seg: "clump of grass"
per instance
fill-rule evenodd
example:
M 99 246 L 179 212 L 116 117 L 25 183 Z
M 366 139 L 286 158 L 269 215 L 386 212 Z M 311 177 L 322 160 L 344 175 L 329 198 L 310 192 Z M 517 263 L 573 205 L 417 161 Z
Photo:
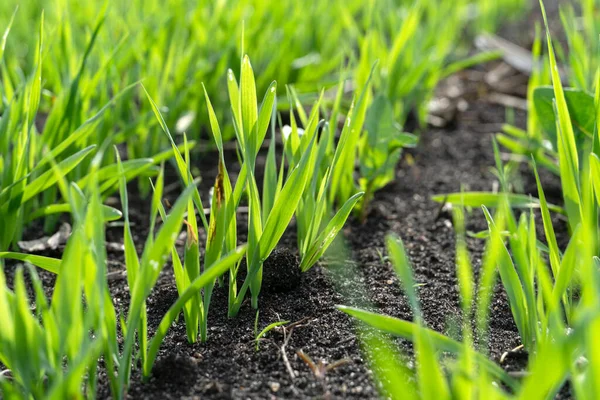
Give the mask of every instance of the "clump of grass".
M 167 126 L 175 133 L 197 132 L 209 123 L 204 113 L 203 96 L 196 89 L 203 82 L 214 104 L 218 119 L 222 121 L 227 113 L 228 96 L 221 90 L 221 79 L 228 67 L 242 65 L 238 54 L 246 52 L 254 55 L 255 68 L 259 73 L 255 82 L 260 92 L 266 91 L 274 77 L 279 83 L 280 106 L 285 107 L 285 85 L 293 85 L 301 91 L 303 105 L 312 103 L 321 87 L 340 80 L 339 66 L 350 58 L 356 88 L 363 87 L 370 68 L 376 59 L 382 59 L 381 83 L 376 90 L 390 101 L 400 127 L 411 109 L 417 109 L 422 120 L 433 88 L 442 77 L 462 29 L 469 22 L 466 14 L 470 4 L 484 4 L 485 0 L 450 2 L 423 0 L 415 4 L 389 0 L 367 3 L 357 0 L 335 2 L 332 6 L 319 2 L 306 7 L 290 0 L 264 5 L 259 0 L 248 0 L 241 3 L 195 4 L 174 0 L 168 2 L 169 12 L 164 12 L 164 5 L 156 0 L 123 4 L 91 4 L 83 10 L 76 1 L 67 0 L 59 5 L 45 0 L 34 0 L 21 5 L 15 0 L 7 0 L 0 5 L 0 15 L 8 16 L 19 6 L 14 42 L 34 46 L 30 29 L 31 20 L 46 10 L 48 31 L 52 33 L 43 58 L 50 59 L 39 70 L 44 76 L 45 91 L 40 103 L 41 112 L 49 114 L 49 135 L 57 141 L 70 133 L 68 128 L 112 99 L 115 93 L 126 92 L 115 101 L 116 107 L 106 112 L 94 135 L 98 143 L 110 138 L 116 143 L 126 143 L 130 159 L 152 157 L 169 145 L 162 135 L 156 135 L 156 124 L 142 90 L 125 90 L 130 84 L 144 80 L 146 89 L 158 103 L 170 106 L 161 110 Z M 7 96 L 19 85 L 21 69 L 27 74 L 36 70 L 34 52 L 26 52 L 9 42 L 9 56 L 2 76 Z M 225 142 L 235 136 L 233 125 L 227 124 L 222 127 Z M 63 119 L 63 112 L 52 112 L 55 104 L 68 107 L 69 120 Z M 141 185 L 144 193 L 150 190 L 143 178 Z M 241 32 L 245 39 L 242 44 L 235 40 Z M 504 0 L 500 10 L 510 1 Z
M 177 0 L 170 0 L 166 5 L 159 1 L 108 4 L 94 3 L 83 9 L 76 1 L 68 0 L 59 4 L 42 0 L 23 3 L 9 0 L 0 4 L 0 15 L 8 17 L 19 6 L 15 27 L 15 44 L 9 43 L 8 75 L 10 86 L 15 86 L 21 69 L 27 73 L 34 69 L 32 52 L 23 51 L 16 43 L 34 46 L 30 29 L 26 27 L 45 10 L 47 17 L 47 32 L 51 32 L 52 44 L 45 49 L 45 58 L 52 61 L 43 66 L 47 96 L 42 97 L 41 110 L 48 112 L 53 97 L 61 101 L 73 94 L 83 97 L 76 110 L 85 115 L 133 82 L 144 80 L 146 89 L 157 102 L 170 106 L 161 110 L 170 129 L 177 134 L 184 132 L 197 132 L 210 122 L 205 116 L 203 94 L 196 89 L 204 82 L 221 121 L 227 114 L 228 95 L 221 91 L 222 77 L 230 66 L 240 66 L 239 53 L 246 51 L 255 55 L 255 67 L 261 72 L 256 81 L 261 93 L 269 87 L 271 77 L 284 84 L 295 84 L 305 92 L 315 93 L 323 83 L 335 81 L 337 69 L 353 46 L 352 38 L 346 34 L 344 24 L 332 22 L 338 8 L 344 8 L 353 20 L 360 18 L 363 10 L 362 2 L 355 0 L 330 6 L 324 3 L 314 3 L 308 7 L 292 1 L 264 4 L 260 1 L 209 3 L 196 4 Z M 120 141 L 125 141 L 131 158 L 150 157 L 164 149 L 167 142 L 162 135 L 155 135 L 157 125 L 142 90 L 132 90 L 121 98 L 97 133 L 99 141 L 115 130 Z M 94 48 L 88 47 L 89 30 L 99 15 L 103 20 L 104 28 L 94 33 Z M 233 125 L 226 125 L 223 133 L 226 141 L 234 136 Z M 243 31 L 245 39 L 243 46 L 236 39 Z M 86 68 L 77 70 L 83 57 Z M 145 179 L 142 188 L 149 191 Z M 72 92 L 73 84 L 79 88 Z
M 41 117 L 39 110 L 44 91 L 42 74 L 45 42 L 44 31 L 44 17 L 42 16 L 36 49 L 36 56 L 32 73 L 15 87 L 12 78 L 7 71 L 5 61 L 2 57 L 11 27 L 10 23 L 4 34 L 0 56 L 3 102 L 1 106 L 0 134 L 0 215 L 4 222 L 0 228 L 0 251 L 7 251 L 20 239 L 23 229 L 34 220 L 44 218 L 46 231 L 53 229 L 58 214 L 72 211 L 67 199 L 59 197 L 58 178 L 52 169 L 52 163 L 56 163 L 61 172 L 76 184 L 81 191 L 85 191 L 92 179 L 90 168 L 92 157 L 102 153 L 112 143 L 118 143 L 101 124 L 109 110 L 132 86 L 128 86 L 118 93 L 90 118 L 83 120 L 86 87 L 79 82 L 86 65 L 85 57 L 81 62 L 79 69 L 69 89 L 56 99 L 42 128 L 38 128 L 37 119 Z M 151 176 L 156 173 L 156 165 L 171 157 L 173 152 L 169 150 L 156 154 L 151 158 L 130 159 L 122 164 L 127 180 L 143 176 Z M 106 163 L 96 172 L 101 198 L 106 198 L 118 189 L 117 164 Z M 94 33 L 88 44 L 88 51 L 93 47 L 96 35 L 100 29 L 104 20 L 100 18 L 95 26 Z M 114 219 L 120 217 L 108 208 L 104 207 L 106 219 Z
M 36 272 L 32 268 L 30 274 L 35 294 L 35 309 L 30 308 L 22 269 L 17 269 L 13 291 L 8 288 L 3 270 L 0 270 L 0 318 L 3 328 L 0 334 L 0 362 L 10 370 L 11 380 L 0 376 L 0 388 L 5 396 L 65 398 L 80 398 L 84 394 L 94 398 L 99 358 L 103 356 L 112 393 L 115 398 L 124 398 L 127 392 L 133 360 L 140 357 L 144 377 L 148 377 L 160 346 L 168 330 L 185 305 L 192 297 L 239 261 L 245 250 L 243 246 L 235 249 L 214 262 L 208 272 L 195 277 L 162 319 L 153 338 L 149 342 L 145 302 L 165 263 L 181 227 L 188 201 L 194 191 L 188 187 L 173 207 L 155 236 L 153 228 L 147 238 L 141 258 L 137 255 L 132 238 L 127 209 L 128 203 L 125 188 L 125 169 L 118 159 L 119 176 L 125 220 L 124 232 L 125 260 L 131 299 L 128 314 L 120 316 L 111 299 L 108 289 L 106 265 L 106 248 L 104 238 L 103 209 L 98 181 L 102 154 L 94 156 L 89 181 L 85 196 L 75 183 L 68 184 L 58 163 L 52 167 L 63 197 L 68 200 L 74 221 L 73 233 L 68 240 L 62 260 L 18 253 L 0 253 L 0 257 L 21 260 L 35 265 L 58 275 L 51 300 L 48 301 Z M 154 229 L 159 201 L 154 201 L 151 224 Z M 122 346 L 118 339 L 119 331 L 124 339 Z
M 360 219 L 365 220 L 374 193 L 395 179 L 395 169 L 404 148 L 415 147 L 418 137 L 406 131 L 407 122 L 418 128 L 426 125 L 428 106 L 440 81 L 451 74 L 470 66 L 497 58 L 499 53 L 482 53 L 466 58 L 461 58 L 458 44 L 467 16 L 467 2 L 442 2 L 427 0 L 395 8 L 395 2 L 386 0 L 373 7 L 362 25 L 358 24 L 352 27 L 356 33 L 359 50 L 356 56 L 356 67 L 351 71 L 355 87 L 360 90 L 355 112 L 351 136 L 344 160 L 345 167 L 339 177 L 348 188 L 353 185 L 365 194 L 359 205 L 358 212 Z M 359 166 L 359 179 L 352 177 L 356 162 Z M 349 189 L 341 189 L 341 197 L 346 198 Z
M 559 248 L 551 216 L 552 210 L 547 201 L 533 161 L 538 190 L 538 200 L 531 199 L 527 205 L 524 198 L 508 192 L 508 180 L 496 146 L 496 172 L 502 191 L 496 194 L 460 193 L 443 196 L 459 207 L 455 209 L 455 227 L 457 231 L 457 273 L 463 310 L 466 317 L 474 312 L 476 319 L 476 336 L 485 333 L 489 318 L 489 302 L 496 276 L 500 277 L 524 348 L 529 356 L 529 366 L 522 381 L 505 382 L 512 390 L 500 395 L 505 398 L 554 397 L 568 380 L 576 398 L 594 397 L 600 390 L 594 377 L 600 367 L 596 345 L 592 338 L 596 336 L 600 320 L 596 311 L 600 299 L 598 267 L 598 220 L 599 198 L 598 139 L 600 94 L 597 90 L 591 107 L 586 108 L 594 120 L 591 146 L 578 147 L 576 128 L 567 92 L 563 89 L 549 31 L 546 25 L 549 53 L 549 64 L 553 85 L 553 113 L 537 116 L 554 120 L 556 127 L 557 172 L 561 178 L 564 209 L 558 209 L 568 218 L 570 241 L 565 249 Z M 461 206 L 475 206 L 481 203 L 488 225 L 486 253 L 481 268 L 477 306 L 474 311 L 467 307 L 473 298 L 472 271 L 464 242 L 464 226 Z M 343 308 L 346 312 L 384 331 L 412 339 L 418 347 L 420 338 L 418 334 L 419 314 L 412 278 L 405 266 L 398 271 L 416 318 L 415 323 L 401 322 L 359 310 Z M 436 389 L 415 388 L 422 394 L 434 389 L 443 397 L 448 389 L 438 378 L 440 373 L 436 366 L 421 360 L 429 353 L 417 350 L 418 362 L 425 366 L 417 370 L 417 383 L 429 381 Z M 479 351 L 485 353 L 485 339 L 474 342 L 469 324 L 463 334 L 463 348 L 458 359 L 478 360 L 480 373 L 487 361 L 474 357 L 473 343 L 480 342 Z M 488 373 L 487 380 L 471 379 L 453 388 L 461 393 L 491 390 Z M 535 216 L 532 211 L 525 212 L 517 218 L 511 209 L 539 206 L 544 230 L 544 242 L 537 238 Z M 387 242 L 390 257 L 396 267 L 407 264 L 401 245 Z M 440 350 L 448 350 L 449 343 L 436 333 Z M 462 374 L 452 367 L 448 372 L 452 382 Z M 498 209 L 493 217 L 486 204 Z M 468 376 L 482 376 L 469 371 Z
M 342 227 L 360 194 L 348 199 L 331 221 L 325 222 L 333 208 L 328 197 L 331 173 L 324 169 L 333 146 L 330 134 L 318 136 L 319 101 L 313 108 L 310 117 L 304 120 L 306 127 L 301 138 L 295 128 L 285 142 L 286 154 L 278 168 L 276 163 L 275 132 L 276 82 L 272 83 L 258 107 L 254 73 L 248 57 L 243 58 L 239 86 L 232 71 L 228 72 L 228 85 L 239 154 L 241 161 L 241 169 L 236 182 L 232 184 L 225 163 L 222 132 L 207 92 L 205 93 L 211 130 L 219 155 L 219 165 L 210 206 L 210 220 L 206 219 L 198 190 L 189 201 L 187 219 L 188 232 L 185 256 L 182 263 L 173 253 L 176 282 L 180 293 L 186 289 L 187 282 L 199 274 L 200 269 L 197 237 L 198 227 L 196 216 L 197 211 L 207 234 L 205 268 L 221 255 L 235 247 L 237 242 L 237 225 L 236 216 L 243 194 L 248 200 L 248 247 L 245 255 L 247 271 L 242 285 L 238 288 L 237 280 L 239 265 L 231 268 L 229 276 L 229 316 L 236 316 L 249 290 L 254 309 L 258 307 L 258 295 L 261 289 L 263 263 L 275 248 L 295 214 L 300 226 L 308 228 L 300 240 L 302 261 L 301 268 L 306 271 L 320 258 Z M 200 339 L 206 341 L 207 319 L 214 282 L 186 306 L 185 315 L 189 341 L 194 342 L 198 334 L 196 327 L 200 325 Z M 256 159 L 267 133 L 271 124 L 271 141 L 265 167 L 265 177 L 261 196 L 256 179 Z M 193 182 L 188 152 L 185 157 L 176 153 L 177 168 L 184 183 Z M 175 147 L 171 134 L 155 103 L 148 97 L 166 135 Z M 338 171 L 335 159 L 330 171 Z
M 455 208 L 454 223 L 457 231 L 456 264 L 463 318 L 462 343 L 424 327 L 414 280 L 402 242 L 394 236 L 388 236 L 387 246 L 392 264 L 402 283 L 414 316 L 413 323 L 355 308 L 339 306 L 342 311 L 383 332 L 411 340 L 415 346 L 416 370 L 409 370 L 398 365 L 402 356 L 383 337 L 376 334 L 363 336 L 367 352 L 385 395 L 395 398 L 401 394 L 410 398 L 432 397 L 453 398 L 469 397 L 476 393 L 503 398 L 554 397 L 568 380 L 578 399 L 598 394 L 598 387 L 593 377 L 599 367 L 594 338 L 600 321 L 596 311 L 599 300 L 597 244 L 597 222 L 592 217 L 579 226 L 564 253 L 559 253 L 543 193 L 540 197 L 547 249 L 537 241 L 534 216 L 523 214 L 517 224 L 510 210 L 508 196 L 493 218 L 487 208 L 483 208 L 490 227 L 477 291 L 473 279 L 473 271 L 466 245 L 462 208 Z M 488 311 L 497 274 L 501 278 L 524 347 L 529 355 L 529 366 L 522 379 L 516 379 L 487 358 L 487 327 L 492 314 Z M 457 355 L 449 360 L 442 355 L 447 351 Z M 544 251 L 549 251 L 550 266 L 545 262 Z M 596 214 L 597 205 L 585 209 Z M 475 318 L 475 325 L 470 319 L 473 314 Z M 510 244 L 510 253 L 505 242 Z
M 598 7 L 597 0 L 582 0 L 572 4 L 561 5 L 560 14 L 568 46 L 567 50 L 561 48 L 559 44 L 553 44 L 547 53 L 552 53 L 563 81 L 568 81 L 569 86 L 562 89 L 571 121 L 578 158 L 583 158 L 591 145 L 595 129 L 594 94 L 597 87 L 597 70 L 599 51 L 597 38 L 600 33 L 600 26 L 594 18 Z M 541 61 L 542 47 L 541 35 L 538 34 L 533 47 L 534 63 L 535 68 L 529 80 L 527 129 L 523 130 L 509 125 L 504 127 L 504 133 L 498 136 L 499 142 L 515 155 L 524 156 L 524 161 L 530 162 L 530 153 L 539 167 L 546 169 L 555 174 L 560 176 L 559 145 L 558 141 L 559 129 L 555 123 L 557 110 L 553 103 L 558 102 L 552 82 L 555 80 L 549 58 Z M 575 8 L 581 11 L 581 16 L 576 15 Z
M 352 156 L 356 134 L 362 129 L 361 114 L 362 95 L 356 105 L 352 104 L 338 140 L 336 144 L 336 125 L 335 120 L 339 114 L 339 109 L 334 109 L 328 123 L 320 117 L 322 95 L 307 116 L 292 87 L 290 93 L 290 103 L 297 106 L 290 108 L 291 126 L 282 128 L 282 136 L 284 161 L 288 161 L 289 169 L 298 165 L 305 150 L 307 137 L 316 136 L 316 156 L 308 167 L 310 178 L 300 200 L 295 214 L 297 229 L 298 247 L 301 259 L 300 269 L 305 272 L 312 267 L 327 250 L 341 229 L 356 205 L 363 196 L 363 192 L 352 193 L 356 189 L 344 178 L 347 174 L 344 169 L 353 161 Z M 271 181 L 272 186 L 276 180 L 276 170 L 274 152 L 275 142 L 273 137 L 269 151 L 265 173 Z M 335 103 L 340 105 L 344 82 L 342 80 L 338 87 Z M 336 203 L 341 205 L 335 214 Z M 296 112 L 299 117 L 299 124 L 296 119 Z M 268 193 L 267 185 L 264 190 Z

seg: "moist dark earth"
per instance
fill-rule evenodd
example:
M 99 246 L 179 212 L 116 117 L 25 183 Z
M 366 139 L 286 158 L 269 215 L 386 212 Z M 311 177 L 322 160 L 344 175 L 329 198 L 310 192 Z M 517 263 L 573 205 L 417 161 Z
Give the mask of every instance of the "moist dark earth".
M 492 135 L 500 131 L 507 115 L 505 108 L 489 100 L 491 89 L 482 78 L 501 63 L 497 62 L 459 73 L 445 84 L 460 88 L 460 97 L 469 106 L 449 117 L 444 128 L 423 128 L 418 148 L 405 153 L 396 171 L 396 180 L 376 194 L 365 223 L 351 218 L 341 234 L 347 257 L 333 269 L 326 261 L 300 276 L 296 271 L 295 236 L 293 227 L 286 232 L 278 250 L 276 261 L 266 265 L 264 291 L 260 294 L 258 325 L 259 331 L 274 321 L 289 320 L 293 328 L 271 330 L 261 342 L 257 352 L 254 337 L 256 312 L 246 303 L 236 318 L 227 318 L 227 288 L 216 288 L 210 310 L 208 343 L 188 344 L 182 317 L 170 330 L 162 346 L 149 382 L 142 383 L 138 370 L 134 369 L 128 397 L 133 399 L 326 398 L 375 398 L 379 395 L 356 334 L 354 321 L 336 308 L 339 304 L 366 307 L 394 317 L 411 319 L 412 315 L 399 281 L 386 258 L 385 237 L 390 232 L 402 237 L 412 263 L 424 317 L 429 327 L 449 334 L 461 318 L 454 259 L 455 234 L 450 213 L 431 200 L 431 195 L 466 190 L 493 190 L 495 179 L 490 169 L 493 165 Z M 498 363 L 502 354 L 518 346 L 520 341 L 503 289 L 498 284 L 490 309 L 489 354 Z M 154 330 L 177 296 L 172 267 L 167 265 L 148 301 L 150 333 Z M 129 302 L 122 252 L 111 247 L 108 251 L 111 291 L 115 304 L 125 310 Z M 135 239 L 140 251 L 147 234 L 149 200 L 137 198 L 135 184 L 130 184 L 134 201 L 130 201 Z M 204 154 L 197 166 L 202 172 L 204 198 L 216 172 L 215 155 Z M 560 186 L 557 178 L 545 172 L 542 177 L 547 196 L 553 203 L 560 203 Z M 341 363 L 320 379 L 298 355 L 300 350 L 316 363 Z M 487 228 L 481 210 L 473 209 L 468 214 L 467 229 L 476 232 Z M 534 179 L 524 165 L 516 178 L 525 192 L 537 195 Z M 475 269 L 479 268 L 483 252 L 483 240 L 468 238 L 468 245 Z M 533 24 L 529 21 L 519 25 L 523 33 L 516 41 L 525 47 L 531 44 Z M 515 353 L 503 365 L 509 370 L 522 370 L 527 358 Z M 108 227 L 107 240 L 112 243 L 122 242 L 122 227 Z M 99 398 L 111 398 L 104 372 L 99 379 Z M 514 125 L 525 127 L 526 113 L 516 110 L 512 116 Z M 557 226 L 563 245 L 567 237 L 564 222 L 556 219 Z M 399 348 L 410 355 L 411 349 L 409 342 L 397 340 Z M 177 197 L 178 188 L 166 195 L 171 200 Z M 53 279 L 44 273 L 44 280 L 49 288 Z M 26 236 L 33 239 L 37 230 L 29 229 Z M 240 226 L 245 225 L 245 216 L 240 214 Z M 174 174 L 166 186 L 177 181 Z M 8 266 L 9 283 L 13 268 Z M 287 357 L 291 371 L 285 366 Z M 539 15 L 538 8 L 531 15 Z

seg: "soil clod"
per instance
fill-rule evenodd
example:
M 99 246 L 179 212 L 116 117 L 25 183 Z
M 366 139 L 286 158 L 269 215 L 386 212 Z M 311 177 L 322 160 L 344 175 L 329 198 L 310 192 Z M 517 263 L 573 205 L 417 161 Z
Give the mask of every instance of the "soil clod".
M 300 284 L 302 276 L 297 257 L 288 248 L 276 248 L 269 257 L 263 264 L 263 282 L 262 286 L 264 291 L 268 293 L 281 293 L 290 291 L 296 288 Z

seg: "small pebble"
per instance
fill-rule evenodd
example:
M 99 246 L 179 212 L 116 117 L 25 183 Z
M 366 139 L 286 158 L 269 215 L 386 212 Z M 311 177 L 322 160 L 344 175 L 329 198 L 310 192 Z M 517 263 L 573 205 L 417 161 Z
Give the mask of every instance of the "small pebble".
M 273 392 L 277 392 L 280 388 L 280 384 L 277 382 L 270 382 L 269 385 L 271 389 Z

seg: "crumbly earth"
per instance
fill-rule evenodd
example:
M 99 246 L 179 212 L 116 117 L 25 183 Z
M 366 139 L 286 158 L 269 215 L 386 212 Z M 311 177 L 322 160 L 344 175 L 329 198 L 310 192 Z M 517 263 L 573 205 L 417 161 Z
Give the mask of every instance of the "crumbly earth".
M 487 100 L 489 89 L 480 78 L 494 66 L 459 73 L 454 79 L 466 88 L 463 97 L 469 105 L 467 109 L 459 112 L 445 129 L 424 129 L 418 148 L 406 153 L 396 172 L 396 180 L 375 195 L 366 222 L 350 219 L 343 231 L 348 256 L 340 268 L 332 269 L 322 264 L 301 275 L 296 274 L 295 236 L 293 227 L 287 231 L 278 250 L 275 264 L 264 264 L 269 290 L 263 290 L 260 297 L 259 330 L 280 319 L 297 323 L 292 330 L 274 329 L 265 336 L 257 352 L 254 331 L 256 312 L 246 302 L 236 318 L 227 318 L 227 288 L 215 288 L 209 319 L 209 339 L 207 343 L 188 344 L 182 317 L 172 328 L 162 345 L 150 382 L 142 382 L 138 370 L 134 370 L 128 397 L 132 399 L 165 399 L 198 398 L 208 399 L 329 398 L 377 398 L 378 393 L 356 335 L 354 322 L 335 307 L 340 304 L 365 306 L 391 316 L 410 319 L 411 312 L 398 280 L 385 256 L 385 236 L 392 232 L 403 239 L 412 263 L 425 320 L 429 327 L 450 334 L 461 317 L 454 260 L 455 237 L 450 214 L 430 199 L 432 195 L 462 190 L 493 190 L 495 179 L 490 170 L 493 165 L 491 135 L 500 131 L 506 116 L 505 108 Z M 521 344 L 503 289 L 498 285 L 490 309 L 489 355 L 498 362 L 502 354 Z M 149 322 L 151 334 L 177 296 L 171 265 L 164 269 L 148 301 Z M 119 272 L 124 270 L 123 253 L 111 247 L 109 251 L 110 286 L 114 303 L 126 311 L 129 300 L 127 282 Z M 140 249 L 147 235 L 148 201 L 136 199 L 130 202 L 135 240 Z M 298 350 L 304 352 L 316 363 L 345 361 L 320 379 L 298 355 Z M 205 155 L 197 166 L 203 173 L 202 190 L 205 194 L 216 173 L 214 155 Z M 560 203 L 560 187 L 556 178 L 546 173 L 542 175 L 547 195 L 552 202 Z M 483 242 L 469 237 L 468 244 L 475 270 L 481 265 Z M 468 215 L 468 230 L 475 231 L 486 229 L 485 221 L 480 210 L 474 209 Z M 526 168 L 521 168 L 520 180 L 525 191 L 536 195 L 535 183 Z M 525 367 L 526 359 L 517 353 L 507 358 L 505 367 L 510 370 L 519 370 Z M 111 398 L 105 374 L 100 374 L 98 398 Z M 107 232 L 107 241 L 118 244 L 122 239 L 121 227 L 110 227 Z M 515 111 L 514 124 L 524 127 L 525 112 Z M 410 343 L 398 341 L 398 346 L 410 355 Z M 51 288 L 52 277 L 48 274 L 42 274 L 46 287 Z M 530 43 L 532 29 L 519 39 Z M 6 268 L 10 285 L 13 267 Z M 557 224 L 564 233 L 564 221 L 557 220 Z M 26 236 L 35 237 L 36 229 L 31 229 Z M 176 197 L 176 190 L 167 195 L 172 199 Z M 563 233 L 560 237 L 563 245 L 567 235 Z M 240 225 L 246 224 L 242 214 Z M 286 366 L 286 357 L 291 371 Z

